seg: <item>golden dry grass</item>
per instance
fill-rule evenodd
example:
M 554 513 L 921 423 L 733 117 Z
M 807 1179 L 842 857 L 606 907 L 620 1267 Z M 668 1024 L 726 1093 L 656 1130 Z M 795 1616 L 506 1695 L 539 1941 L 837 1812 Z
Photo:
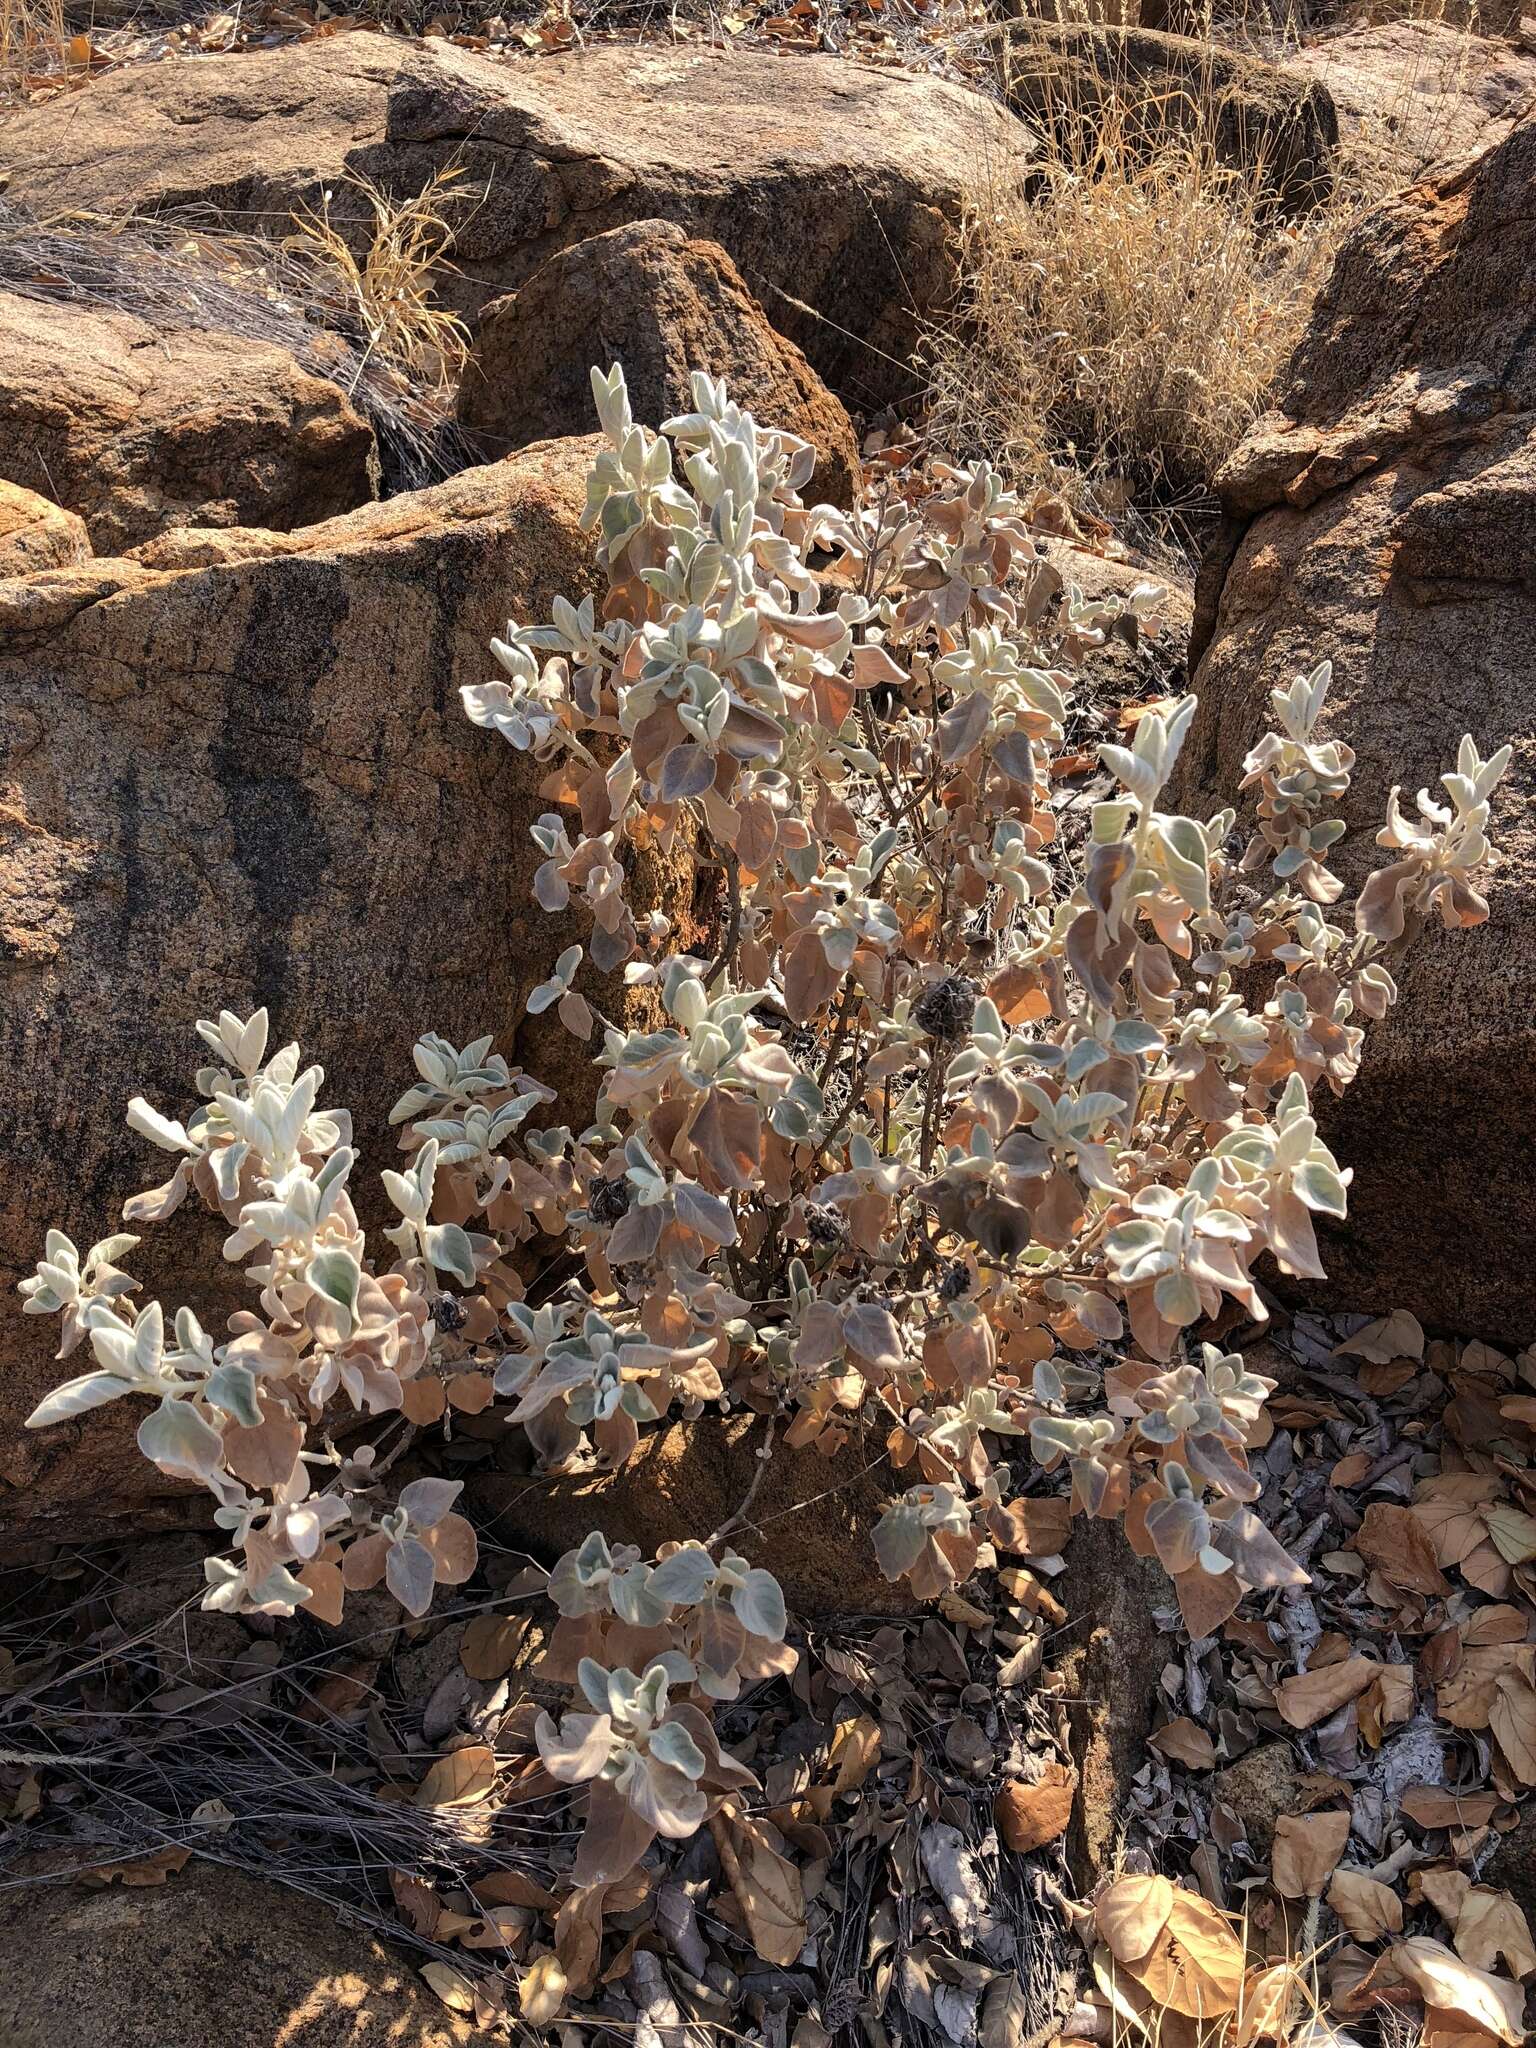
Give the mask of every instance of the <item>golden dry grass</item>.
M 1277 216 L 1260 163 L 1237 171 L 1221 163 L 1205 125 L 1149 133 L 1143 107 L 1130 112 L 1108 88 L 1094 118 L 1047 123 L 1038 177 L 1025 193 L 978 192 L 963 233 L 964 300 L 959 320 L 930 347 L 932 422 L 936 440 L 962 453 L 986 453 L 1017 478 L 1045 481 L 1112 517 L 1127 509 L 1174 518 L 1203 499 L 1212 477 L 1266 401 L 1303 327 L 1355 204 L 1323 204 L 1298 223 Z
M 444 394 L 459 380 L 468 353 L 468 333 L 460 317 L 437 302 L 436 289 L 453 243 L 455 209 L 466 197 L 458 185 L 461 168 L 452 166 L 436 174 L 420 193 L 399 201 L 362 176 L 351 175 L 339 182 L 360 196 L 369 214 L 367 245 L 359 255 L 352 236 L 332 216 L 334 193 L 327 191 L 319 208 L 298 213 L 287 246 L 309 262 L 318 278 L 329 284 L 333 314 L 361 330 L 365 362 L 375 356 L 424 386 Z
M 62 52 L 68 37 L 62 0 L 0 0 L 0 93 L 17 85 L 27 76 L 55 69 L 62 63 Z

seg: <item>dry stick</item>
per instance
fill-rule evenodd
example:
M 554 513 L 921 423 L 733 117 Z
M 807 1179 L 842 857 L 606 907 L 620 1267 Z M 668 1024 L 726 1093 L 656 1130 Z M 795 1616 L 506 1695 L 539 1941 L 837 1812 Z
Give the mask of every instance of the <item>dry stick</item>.
M 719 953 L 706 971 L 705 982 L 706 989 L 712 988 L 729 966 L 739 945 L 742 919 L 742 905 L 740 889 L 740 863 L 733 850 L 722 846 L 720 864 L 725 874 L 729 905 L 727 928 Z
M 773 1455 L 778 1418 L 772 1415 L 768 1420 L 765 1440 L 756 1452 L 757 1466 L 744 1498 L 736 1510 L 704 1542 L 704 1549 L 710 1550 L 747 1521 L 751 1507 L 761 1487 Z

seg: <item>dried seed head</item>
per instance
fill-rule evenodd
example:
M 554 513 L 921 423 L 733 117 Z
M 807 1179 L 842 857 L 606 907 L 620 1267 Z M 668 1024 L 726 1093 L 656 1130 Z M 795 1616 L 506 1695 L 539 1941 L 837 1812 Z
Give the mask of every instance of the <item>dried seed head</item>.
M 451 1334 L 462 1328 L 467 1320 L 467 1312 L 461 1300 L 451 1293 L 445 1292 L 437 1296 L 432 1304 L 431 1317 L 438 1331 L 443 1334 Z
M 969 1030 L 974 1018 L 978 991 L 975 983 L 962 976 L 952 975 L 926 989 L 913 1006 L 913 1020 L 931 1037 L 941 1040 L 961 1039 Z
M 608 1179 L 600 1175 L 592 1179 L 587 1188 L 587 1203 L 589 1214 L 594 1222 L 602 1224 L 616 1223 L 627 1214 L 631 1205 L 632 1192 L 627 1178 Z
M 846 1222 L 841 1213 L 833 1206 L 807 1202 L 804 1207 L 808 1236 L 813 1243 L 836 1245 L 846 1241 L 848 1233 Z

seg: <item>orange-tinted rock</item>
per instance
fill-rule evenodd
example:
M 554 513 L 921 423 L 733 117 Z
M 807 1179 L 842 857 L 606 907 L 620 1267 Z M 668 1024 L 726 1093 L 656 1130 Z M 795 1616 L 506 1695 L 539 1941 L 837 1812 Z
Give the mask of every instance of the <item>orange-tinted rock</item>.
M 339 387 L 304 369 L 284 346 L 220 333 L 154 326 L 128 313 L 51 303 L 0 291 L 0 477 L 48 496 L 83 519 L 97 554 L 117 553 L 176 525 L 292 529 L 351 509 L 373 498 L 374 432 Z
M 664 217 L 724 246 L 766 311 L 838 393 L 861 406 L 922 388 L 910 358 L 926 323 L 946 307 L 957 283 L 952 234 L 969 193 L 1011 181 L 1033 146 L 1027 129 L 997 105 L 940 78 L 858 65 L 836 55 L 611 43 L 521 62 L 428 42 L 351 32 L 304 44 L 111 70 L 86 93 L 17 109 L 3 119 L 9 197 L 42 211 L 81 206 L 108 214 L 183 205 L 213 206 L 242 227 L 258 219 L 278 232 L 294 208 L 332 190 L 331 218 L 361 233 L 367 204 L 338 179 L 361 172 L 398 196 L 415 195 L 449 164 L 463 165 L 466 204 L 444 292 L 469 312 L 521 285 L 559 249 L 625 222 Z
M 1335 675 L 1320 731 L 1356 750 L 1355 779 L 1343 811 L 1352 829 L 1333 861 L 1349 900 L 1367 872 L 1387 857 L 1373 842 L 1391 786 L 1435 789 L 1468 731 L 1486 755 L 1511 740 L 1513 765 L 1493 800 L 1491 923 L 1470 932 L 1429 931 L 1395 971 L 1402 996 L 1387 1021 L 1370 1029 L 1361 1076 L 1342 1101 L 1316 1100 L 1328 1143 L 1355 1172 L 1348 1223 L 1321 1235 L 1329 1282 L 1294 1292 L 1356 1311 L 1410 1308 L 1426 1325 L 1528 1343 L 1536 1333 L 1530 1249 L 1536 1218 L 1530 1156 L 1536 1113 L 1536 729 L 1531 718 L 1536 635 L 1536 332 L 1529 281 L 1536 268 L 1536 126 L 1526 123 L 1483 158 L 1398 197 L 1367 218 L 1343 248 L 1276 410 L 1259 421 L 1219 479 L 1226 523 L 1200 574 L 1193 654 L 1201 705 L 1171 798 L 1204 814 L 1234 797 L 1244 755 L 1269 723 L 1268 693 L 1327 655 Z
M 809 441 L 819 454 L 817 472 L 805 496 L 848 506 L 858 486 L 858 452 L 849 418 L 795 345 L 776 332 L 722 247 L 689 237 L 675 222 L 644 221 L 589 238 L 556 255 L 514 294 L 487 305 L 459 393 L 459 420 L 494 454 L 538 439 L 589 431 L 596 422 L 588 369 L 622 364 L 635 417 L 653 425 L 693 409 L 689 373 L 700 369 L 725 380 L 731 397 L 765 424 L 786 429 Z
M 90 539 L 81 520 L 44 496 L 10 482 L 0 481 L 0 581 L 87 561 L 91 554 Z
M 39 1395 L 71 1370 L 52 1361 L 53 1322 L 21 1315 L 13 1283 L 33 1266 L 51 1223 L 86 1245 L 117 1227 L 123 1197 L 164 1177 L 165 1158 L 124 1127 L 125 1102 L 137 1092 L 178 1116 L 193 1102 L 197 1017 L 268 1005 L 276 1044 L 294 1037 L 327 1071 L 323 1100 L 352 1109 L 362 1162 L 353 1182 L 377 1219 L 376 1172 L 396 1156 L 387 1112 L 412 1078 L 411 1045 L 427 1029 L 462 1042 L 482 1033 L 563 1092 L 563 1115 L 580 1124 L 596 1091 L 592 1052 L 545 1018 L 524 1020 L 523 999 L 581 928 L 531 904 L 541 768 L 463 716 L 458 687 L 492 672 L 487 642 L 512 616 L 544 618 L 556 593 L 579 599 L 596 581 L 590 540 L 577 528 L 594 441 L 555 443 L 292 535 L 165 535 L 149 550 L 156 564 L 108 559 L 0 586 L 0 1052 L 7 1078 L 0 1127 L 0 1524 L 81 1531 L 166 1494 L 169 1484 L 137 1454 L 131 1402 L 36 1435 L 20 1427 Z M 218 1253 L 224 1229 L 189 1208 L 144 1235 L 129 1264 L 150 1297 L 217 1313 L 251 1297 Z
M 55 1879 L 9 1889 L 0 1899 L 0 2034 L 9 2048 L 87 2048 L 106 2027 L 116 2048 L 205 2048 L 214 2040 L 229 2048 L 465 2048 L 490 2037 L 446 2009 L 408 1966 L 365 1931 L 345 1926 L 322 1902 L 196 1858 L 161 1885 L 89 1889 Z

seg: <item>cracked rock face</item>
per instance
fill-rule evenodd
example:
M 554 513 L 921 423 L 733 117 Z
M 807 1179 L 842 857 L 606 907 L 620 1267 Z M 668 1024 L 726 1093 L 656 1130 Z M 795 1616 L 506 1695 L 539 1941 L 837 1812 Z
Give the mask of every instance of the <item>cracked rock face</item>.
M 268 1005 L 276 1044 L 293 1038 L 327 1070 L 322 1100 L 354 1111 L 364 1210 L 394 1152 L 387 1113 L 411 1079 L 411 1045 L 428 1028 L 461 1043 L 483 1032 L 562 1092 L 561 1118 L 585 1122 L 596 1089 L 590 1049 L 544 1019 L 522 1020 L 523 998 L 580 930 L 530 903 L 542 768 L 463 717 L 458 686 L 488 677 L 490 636 L 595 587 L 591 542 L 577 528 L 594 440 L 558 442 L 292 535 L 245 530 L 165 534 L 134 560 L 94 561 L 0 584 L 0 1057 L 6 1077 L 0 1132 L 0 1526 L 79 1533 L 171 1490 L 135 1449 L 127 1403 L 38 1436 L 20 1427 L 41 1393 L 71 1370 L 52 1361 L 53 1322 L 21 1315 L 13 1283 L 34 1265 L 50 1223 L 86 1245 L 116 1228 L 123 1198 L 164 1178 L 164 1157 L 124 1128 L 122 1109 L 139 1092 L 178 1117 L 194 1103 L 197 1017 Z M 129 1264 L 149 1298 L 194 1305 L 211 1327 L 250 1297 L 218 1252 L 224 1228 L 189 1207 L 163 1226 L 148 1226 Z M 687 919 L 691 874 L 657 872 L 652 898 Z
M 0 479 L 0 580 L 28 575 L 44 569 L 67 566 L 88 559 L 92 551 L 83 522 L 42 495 Z
M 1326 1139 L 1355 1174 L 1348 1223 L 1323 1240 L 1329 1283 L 1293 1292 L 1359 1310 L 1406 1307 L 1434 1325 L 1526 1345 L 1536 1334 L 1530 1251 L 1536 1216 L 1530 1149 L 1536 1124 L 1536 670 L 1536 334 L 1529 289 L 1536 262 L 1536 128 L 1527 123 L 1478 160 L 1409 191 L 1369 217 L 1346 245 L 1294 360 L 1279 408 L 1258 422 L 1218 481 L 1226 520 L 1201 572 L 1192 655 L 1201 704 L 1171 796 L 1179 808 L 1211 810 L 1234 796 L 1246 752 L 1268 725 L 1267 693 L 1328 655 L 1335 671 L 1321 736 L 1343 739 L 1358 755 L 1345 815 L 1352 829 L 1334 860 L 1350 902 L 1363 876 L 1386 856 L 1373 843 L 1391 785 L 1434 788 L 1468 730 L 1486 755 L 1511 740 L 1513 764 L 1494 801 L 1491 923 L 1467 933 L 1429 932 L 1399 969 L 1399 1005 L 1370 1032 L 1360 1078 L 1340 1103 L 1317 1102 Z
M 858 488 L 859 454 L 850 418 L 795 346 L 775 331 L 722 247 L 690 238 L 675 222 L 645 221 L 589 238 L 556 256 L 515 293 L 486 307 L 459 393 L 458 418 L 489 453 L 499 454 L 533 440 L 584 431 L 593 411 L 589 364 L 622 365 L 635 418 L 654 425 L 693 410 L 689 373 L 696 369 L 725 380 L 731 397 L 760 421 L 802 436 L 817 451 L 817 468 L 804 497 L 849 507 Z
M 333 220 L 363 219 L 363 201 L 336 180 L 350 169 L 400 195 L 413 194 L 450 163 L 463 164 L 466 205 L 447 291 L 471 317 L 572 243 L 639 219 L 667 219 L 722 245 L 769 316 L 843 397 L 878 405 L 920 384 L 909 359 L 925 318 L 945 307 L 956 283 L 951 235 L 968 191 L 1009 182 L 1032 147 L 1024 124 L 977 95 L 939 80 L 868 69 L 832 56 L 609 45 L 532 62 L 501 61 L 446 45 L 347 33 L 314 43 L 177 66 L 124 67 L 69 102 L 17 110 L 3 123 L 10 198 L 38 208 L 84 207 L 109 212 L 211 204 L 234 226 L 282 227 L 294 207 L 334 188 Z
M 373 431 L 338 386 L 308 372 L 280 345 L 214 332 L 160 329 L 133 315 L 0 293 L 0 479 L 46 495 L 84 521 L 96 554 L 120 553 L 175 525 L 293 527 L 323 520 L 372 499 L 375 456 Z

